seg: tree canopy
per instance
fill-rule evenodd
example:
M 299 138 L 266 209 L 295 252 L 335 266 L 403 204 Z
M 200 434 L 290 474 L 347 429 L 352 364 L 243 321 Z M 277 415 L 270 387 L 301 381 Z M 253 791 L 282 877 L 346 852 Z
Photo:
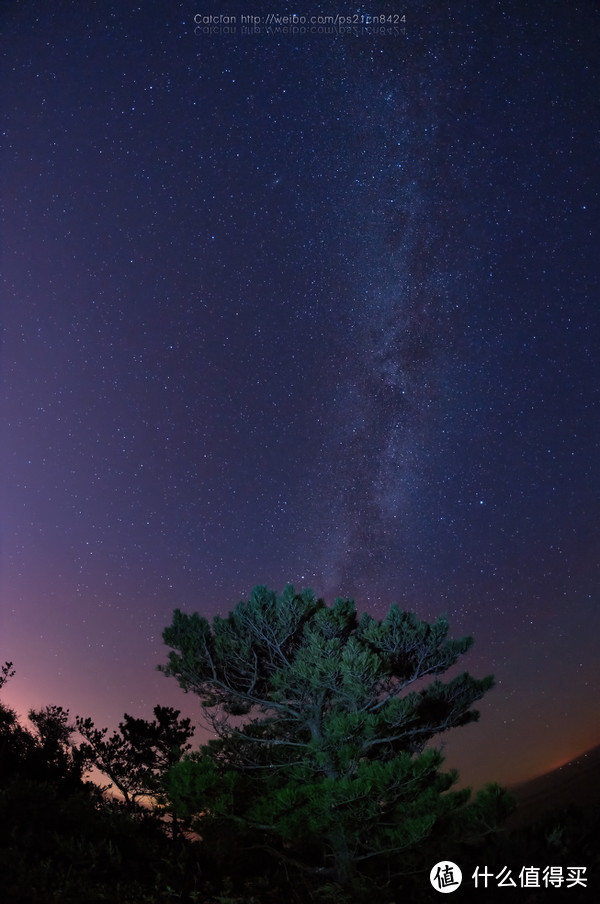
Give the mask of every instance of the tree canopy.
M 448 639 L 449 623 L 443 616 L 430 624 L 393 605 L 381 621 L 365 613 L 359 618 L 353 600 L 338 598 L 331 607 L 308 590 L 298 593 L 289 585 L 280 596 L 260 585 L 225 618 L 216 615 L 211 626 L 205 618 L 177 610 L 162 637 L 172 651 L 161 671 L 176 678 L 184 690 L 197 694 L 218 740 L 172 769 L 166 782 L 175 807 L 189 814 L 196 808 L 205 833 L 211 820 L 229 820 L 246 839 L 298 864 L 309 863 L 344 885 L 363 867 L 384 859 L 388 865 L 435 833 L 442 826 L 464 825 L 499 805 L 501 794 L 494 788 L 467 807 L 470 791 L 448 792 L 457 775 L 439 773 L 442 757 L 438 750 L 425 748 L 436 735 L 479 718 L 472 706 L 494 685 L 491 675 L 479 680 L 464 672 L 444 682 L 439 679 L 472 646 L 472 638 Z
M 133 808 L 141 798 L 157 797 L 162 790 L 162 775 L 191 748 L 189 741 L 194 732 L 190 719 L 179 719 L 180 712 L 170 707 L 157 705 L 154 709 L 154 718 L 151 722 L 125 714 L 118 730 L 109 736 L 107 728 L 97 729 L 90 718 L 77 717 L 76 725 L 85 742 L 81 749 L 87 761 L 103 773 L 121 793 L 127 806 Z

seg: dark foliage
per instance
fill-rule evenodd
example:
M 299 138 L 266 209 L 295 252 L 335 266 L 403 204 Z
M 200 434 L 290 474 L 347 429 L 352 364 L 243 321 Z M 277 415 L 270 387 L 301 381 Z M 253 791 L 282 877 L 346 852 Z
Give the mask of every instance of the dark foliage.
M 181 840 L 176 844 L 168 837 L 163 819 L 149 810 L 136 812 L 135 818 L 121 805 L 104 797 L 97 786 L 84 780 L 85 770 L 89 762 L 84 748 L 73 744 L 74 727 L 70 725 L 68 711 L 55 705 L 29 713 L 33 732 L 22 726 L 13 710 L 0 703 L 0 855 L 1 899 L 4 904 L 92 904 L 98 902 L 118 902 L 122 904 L 153 904 L 157 902 L 202 900 L 193 897 L 197 884 L 197 861 L 192 843 Z M 173 712 L 162 712 L 154 727 L 161 739 L 164 727 L 173 725 Z M 8 663 L 2 670 L 0 686 L 12 675 L 12 669 Z M 173 761 L 164 749 L 165 765 Z M 132 735 L 141 726 L 133 724 Z
M 141 798 L 152 799 L 160 795 L 162 788 L 162 775 L 192 748 L 188 742 L 194 732 L 190 719 L 179 719 L 180 711 L 159 705 L 154 708 L 155 719 L 151 722 L 125 714 L 118 730 L 109 737 L 107 728 L 97 729 L 90 718 L 77 717 L 76 725 L 85 742 L 81 749 L 83 758 L 107 776 L 114 786 L 120 791 L 127 806 L 133 809 Z

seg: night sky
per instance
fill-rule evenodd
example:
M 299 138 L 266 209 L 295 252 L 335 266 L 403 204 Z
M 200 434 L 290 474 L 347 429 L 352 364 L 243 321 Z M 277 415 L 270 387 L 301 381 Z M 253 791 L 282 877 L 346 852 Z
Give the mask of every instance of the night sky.
M 498 685 L 480 704 L 481 722 L 447 735 L 447 761 L 469 783 L 521 780 L 554 767 L 600 742 L 600 549 L 600 140 L 600 14 L 595 1 L 373 4 L 359 7 L 303 2 L 296 6 L 121 0 L 117 3 L 4 2 L 0 18 L 2 359 L 0 661 L 13 660 L 17 672 L 3 697 L 20 712 L 55 702 L 112 729 L 125 713 L 150 718 L 155 704 L 175 705 L 196 719 L 200 705 L 155 669 L 168 655 L 160 637 L 175 608 L 224 615 L 256 585 L 310 587 L 329 602 L 342 594 L 380 618 L 394 602 L 428 619 L 447 613 L 453 635 L 474 634 L 475 648 L 461 664 L 478 677 L 493 672 Z M 307 19 L 294 33 L 264 18 L 295 13 Z M 310 16 L 357 15 L 354 26 L 311 24 Z M 194 15 L 237 16 L 235 24 L 194 24 Z M 383 13 L 396 18 L 382 26 L 359 18 Z M 242 24 L 241 13 L 263 17 L 258 27 Z

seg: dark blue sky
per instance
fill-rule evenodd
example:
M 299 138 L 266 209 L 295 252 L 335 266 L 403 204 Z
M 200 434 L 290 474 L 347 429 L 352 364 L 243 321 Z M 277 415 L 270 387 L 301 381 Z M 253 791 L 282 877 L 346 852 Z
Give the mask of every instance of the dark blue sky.
M 348 9 L 359 18 L 353 28 L 322 26 L 309 19 L 343 11 L 317 3 L 296 11 L 308 21 L 294 33 L 262 24 L 248 35 L 240 14 L 268 15 L 274 8 L 169 2 L 69 5 L 8 2 L 3 8 L 1 72 L 2 458 L 0 659 L 13 659 L 17 671 L 6 696 L 19 710 L 56 702 L 103 724 L 115 724 L 125 712 L 148 717 L 157 702 L 175 704 L 194 716 L 198 708 L 154 669 L 167 656 L 160 637 L 175 607 L 224 614 L 256 584 L 309 586 L 326 597 L 354 595 L 360 608 L 381 616 L 394 601 L 428 619 L 447 612 L 455 634 L 473 633 L 477 642 L 465 665 L 478 675 L 494 672 L 498 685 L 481 704 L 482 722 L 448 737 L 448 759 L 467 781 L 512 781 L 545 770 L 600 741 L 598 709 L 600 400 L 599 335 L 599 13 L 594 3 L 496 3 L 478 9 L 435 3 Z M 228 28 L 194 24 L 195 13 L 236 16 Z M 384 12 L 407 21 L 364 27 L 359 17 Z

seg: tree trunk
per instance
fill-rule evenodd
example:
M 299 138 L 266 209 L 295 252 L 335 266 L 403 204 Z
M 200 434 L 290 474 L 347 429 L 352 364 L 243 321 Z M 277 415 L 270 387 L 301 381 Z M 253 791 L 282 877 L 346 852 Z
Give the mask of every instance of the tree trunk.
M 355 865 L 353 856 L 348 846 L 346 837 L 343 830 L 329 836 L 330 843 L 332 848 L 334 877 L 336 882 L 343 887 L 348 886 L 355 874 Z

